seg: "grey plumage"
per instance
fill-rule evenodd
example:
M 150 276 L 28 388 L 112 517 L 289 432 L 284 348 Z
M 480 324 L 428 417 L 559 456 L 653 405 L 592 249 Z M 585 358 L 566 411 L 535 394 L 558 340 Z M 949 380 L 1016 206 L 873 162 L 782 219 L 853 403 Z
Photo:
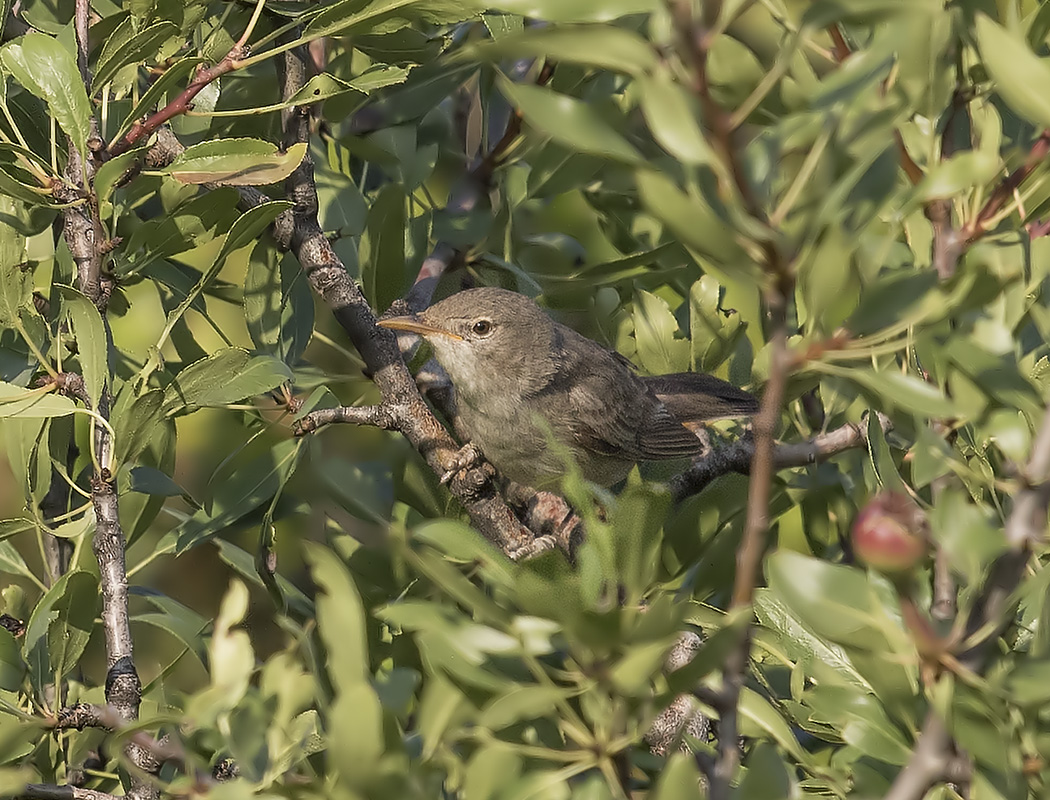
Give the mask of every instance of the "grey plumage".
M 650 377 L 638 376 L 625 358 L 552 319 L 530 298 L 501 289 L 481 288 L 457 293 L 413 317 L 382 320 L 384 326 L 421 333 L 431 343 L 436 357 L 453 380 L 459 417 L 473 444 L 507 477 L 538 489 L 556 482 L 564 471 L 563 458 L 550 451 L 545 426 L 557 441 L 568 447 L 588 480 L 608 486 L 623 478 L 636 462 L 696 456 L 705 445 L 688 427 L 702 421 L 749 414 L 758 410 L 755 397 L 710 375 L 687 373 Z

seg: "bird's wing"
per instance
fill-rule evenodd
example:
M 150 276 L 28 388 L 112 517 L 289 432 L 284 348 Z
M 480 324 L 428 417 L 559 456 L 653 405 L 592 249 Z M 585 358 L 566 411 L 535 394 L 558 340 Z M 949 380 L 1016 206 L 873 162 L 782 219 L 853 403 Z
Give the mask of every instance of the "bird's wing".
M 702 373 L 677 373 L 665 375 L 640 378 L 648 388 L 665 406 L 674 417 L 684 424 L 746 416 L 756 413 L 759 407 L 758 400 L 751 394 L 715 377 Z
M 647 387 L 623 357 L 566 328 L 562 333 L 564 339 L 574 339 L 561 353 L 563 386 L 570 386 L 571 435 L 580 446 L 597 454 L 620 457 L 636 461 L 671 459 L 696 455 L 703 451 L 704 443 L 678 421 Z

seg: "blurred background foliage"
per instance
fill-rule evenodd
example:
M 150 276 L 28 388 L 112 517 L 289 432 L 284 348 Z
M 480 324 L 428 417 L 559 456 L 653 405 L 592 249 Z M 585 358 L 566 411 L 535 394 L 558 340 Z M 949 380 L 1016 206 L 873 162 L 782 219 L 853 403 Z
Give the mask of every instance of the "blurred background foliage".
M 123 733 L 51 732 L 45 723 L 61 705 L 102 701 L 106 664 L 84 492 L 92 465 L 89 419 L 65 406 L 31 415 L 13 387 L 31 387 L 44 362 L 107 382 L 113 392 L 121 518 L 126 536 L 136 663 L 144 685 L 141 729 L 169 735 L 182 752 L 157 778 L 170 795 L 321 797 L 695 797 L 702 789 L 693 757 L 650 753 L 645 731 L 679 693 L 717 684 L 727 650 L 748 619 L 727 614 L 748 479 L 729 475 L 676 507 L 660 480 L 672 472 L 642 469 L 594 515 L 594 489 L 570 476 L 564 491 L 585 516 L 587 538 L 574 569 L 556 552 L 516 565 L 481 540 L 420 458 L 399 435 L 344 426 L 295 440 L 281 386 L 317 405 L 377 403 L 379 396 L 342 330 L 265 227 L 285 206 L 242 215 L 234 187 L 214 188 L 249 163 L 272 198 L 301 154 L 281 152 L 279 48 L 308 41 L 323 70 L 296 102 L 312 101 L 319 222 L 378 314 L 409 290 L 425 256 L 441 241 L 462 254 L 439 293 L 485 283 L 535 295 L 557 318 L 628 356 L 644 374 L 700 369 L 759 391 L 770 370 L 762 250 L 770 243 L 787 256 L 798 283 L 789 310 L 794 362 L 778 439 L 803 440 L 880 410 L 894 422 L 889 435 L 872 422 L 868 447 L 776 476 L 750 669 L 739 709 L 744 758 L 736 797 L 768 800 L 802 796 L 881 797 L 911 755 L 927 707 L 938 708 L 974 767 L 965 787 L 938 785 L 929 797 L 1043 798 L 1050 754 L 1047 575 L 1037 554 L 1016 593 L 1018 609 L 984 675 L 946 671 L 926 682 L 891 583 L 850 563 L 847 530 L 858 507 L 881 488 L 908 492 L 929 510 L 934 541 L 956 582 L 961 619 L 1005 544 L 1002 529 L 1047 396 L 1050 320 L 1043 294 L 1050 261 L 1041 220 L 1050 202 L 1044 128 L 1050 128 L 1050 5 L 1032 0 L 776 0 L 723 2 L 710 36 L 709 93 L 736 127 L 734 159 L 769 225 L 760 224 L 734 186 L 721 141 L 706 127 L 693 68 L 667 6 L 655 0 L 356 0 L 264 3 L 244 65 L 215 81 L 169 127 L 188 152 L 118 181 L 142 149 L 113 158 L 92 182 L 110 244 L 112 356 L 78 293 L 57 197 L 45 190 L 65 168 L 68 138 L 86 146 L 92 113 L 104 143 L 118 143 L 137 119 L 175 98 L 200 64 L 219 61 L 250 24 L 256 3 L 197 0 L 92 0 L 91 86 L 80 91 L 70 1 L 22 0 L 0 50 L 0 379 L 1 611 L 28 624 L 20 636 L 0 632 L 0 796 L 18 795 L 24 782 L 66 783 L 78 770 L 86 787 L 119 792 Z M 525 125 L 501 152 L 492 185 L 470 209 L 445 207 L 470 165 L 494 150 L 516 112 Z M 706 639 L 691 665 L 665 676 L 664 659 L 683 629 Z M 71 572 L 48 575 L 42 542 L 53 533 L 73 543 Z M 958 263 L 938 264 L 936 208 L 950 213 Z M 40 510 L 53 480 L 78 486 L 56 519 Z M 255 567 L 261 545 L 275 549 L 278 578 L 267 587 Z M 221 784 L 202 780 L 225 758 L 235 759 L 241 777 Z M 919 605 L 930 606 L 930 570 L 923 568 Z M 689 739 L 688 748 L 710 755 L 712 742 Z M 997 194 L 1019 168 L 1025 179 Z

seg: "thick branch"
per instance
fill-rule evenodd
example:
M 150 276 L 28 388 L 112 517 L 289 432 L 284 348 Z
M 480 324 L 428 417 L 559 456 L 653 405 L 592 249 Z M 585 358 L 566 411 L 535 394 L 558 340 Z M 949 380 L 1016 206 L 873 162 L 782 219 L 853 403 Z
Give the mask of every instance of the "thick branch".
M 28 800 L 121 800 L 117 796 L 104 792 L 76 787 L 45 784 L 27 784 L 23 790 L 16 796 Z
M 103 625 L 108 667 L 105 690 L 107 704 L 125 721 L 137 720 L 142 688 L 134 664 L 128 608 L 124 535 L 120 523 L 115 479 L 111 472 L 112 440 L 105 426 L 95 424 L 92 444 L 97 470 L 91 479 L 91 497 L 97 521 L 92 544 L 99 567 Z M 82 153 L 70 142 L 66 177 L 88 201 L 65 210 L 63 233 L 77 266 L 77 288 L 97 306 L 105 326 L 107 355 L 112 353 L 112 337 L 106 312 L 112 282 L 102 274 L 106 245 L 104 230 L 92 189 L 92 183 L 97 165 L 93 153 Z M 157 763 L 150 753 L 130 742 L 124 752 L 136 769 L 128 787 L 127 797 L 142 800 L 159 797 L 156 788 L 137 773 L 157 771 Z M 89 2 L 77 0 L 75 29 L 82 77 L 90 92 L 90 75 L 87 69 Z M 107 385 L 95 410 L 103 419 L 109 419 L 112 398 Z M 66 376 L 65 392 L 76 394 L 79 376 Z M 85 393 L 80 398 L 87 406 L 90 402 Z M 92 118 L 92 130 L 97 132 L 97 122 Z
M 438 475 L 446 472 L 459 448 L 425 403 L 403 361 L 394 334 L 376 325 L 373 313 L 357 284 L 352 279 L 321 229 L 317 219 L 318 204 L 311 159 L 308 155 L 285 183 L 288 198 L 296 204 L 291 215 L 290 248 L 302 265 L 311 285 L 346 331 L 368 367 L 383 398 L 383 405 L 403 409 L 398 428 Z M 500 497 L 493 482 L 477 470 L 470 470 L 450 481 L 451 491 L 463 504 L 477 528 L 506 552 L 515 552 L 526 546 L 532 538 Z M 282 63 L 283 97 L 290 97 L 306 83 L 308 53 L 304 46 L 288 51 Z M 309 139 L 308 117 L 301 109 L 293 108 L 282 112 L 286 147 Z
M 186 763 L 186 753 L 166 736 L 159 741 L 140 729 L 127 733 L 127 721 L 118 709 L 112 706 L 83 703 L 79 703 L 59 709 L 52 723 L 52 727 L 57 730 L 77 729 L 82 730 L 89 728 L 103 730 L 125 735 L 134 746 L 147 753 L 158 764 L 170 761 Z

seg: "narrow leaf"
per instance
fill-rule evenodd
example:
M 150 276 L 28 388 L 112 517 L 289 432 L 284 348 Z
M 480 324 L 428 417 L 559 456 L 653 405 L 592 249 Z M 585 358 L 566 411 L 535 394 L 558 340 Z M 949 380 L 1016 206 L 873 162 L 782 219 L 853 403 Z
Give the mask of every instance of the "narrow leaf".
M 0 49 L 0 65 L 28 90 L 46 102 L 59 125 L 73 141 L 79 151 L 85 154 L 87 140 L 90 134 L 91 109 L 86 90 L 78 70 L 74 55 L 54 38 L 38 32 L 31 32 Z
M 244 138 L 208 141 L 189 147 L 168 166 L 161 171 L 184 183 L 191 184 L 216 183 L 233 186 L 255 186 L 280 182 L 289 176 L 301 162 L 306 152 L 306 143 L 296 143 L 283 153 L 276 145 L 260 140 Z

